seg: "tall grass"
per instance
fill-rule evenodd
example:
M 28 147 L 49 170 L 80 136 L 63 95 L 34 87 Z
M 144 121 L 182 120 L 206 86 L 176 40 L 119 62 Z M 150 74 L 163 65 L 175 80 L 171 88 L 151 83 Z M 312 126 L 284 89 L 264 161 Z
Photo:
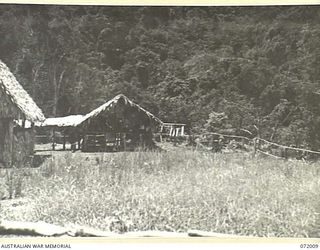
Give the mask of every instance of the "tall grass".
M 57 155 L 47 160 L 41 168 L 34 170 L 25 178 L 22 189 L 23 195 L 32 200 L 32 210 L 22 215 L 23 219 L 30 221 L 40 220 L 61 225 L 73 224 L 90 226 L 104 230 L 119 232 L 142 230 L 160 230 L 184 232 L 190 229 L 194 229 L 243 235 L 291 237 L 320 237 L 320 164 L 307 164 L 300 161 L 287 161 L 257 158 L 253 159 L 244 154 L 210 154 L 187 150 L 179 150 L 172 152 L 142 152 L 107 154 L 93 154 L 69 153 Z

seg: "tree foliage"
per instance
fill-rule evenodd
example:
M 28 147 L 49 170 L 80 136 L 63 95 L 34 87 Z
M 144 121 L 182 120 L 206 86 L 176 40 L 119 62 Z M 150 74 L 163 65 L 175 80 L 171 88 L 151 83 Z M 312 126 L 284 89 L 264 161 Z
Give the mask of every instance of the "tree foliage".
M 257 127 L 262 137 L 279 142 L 319 149 L 320 145 L 320 43 L 320 8 L 316 6 L 238 7 L 123 7 L 77 6 L 0 5 L 0 57 L 11 69 L 22 84 L 34 98 L 47 116 L 56 116 L 81 113 L 86 113 L 117 94 L 122 93 L 138 102 L 165 121 L 186 123 L 196 132 L 215 129 L 215 114 L 224 113 L 227 118 L 224 126 L 237 133 L 244 129 L 254 133 Z

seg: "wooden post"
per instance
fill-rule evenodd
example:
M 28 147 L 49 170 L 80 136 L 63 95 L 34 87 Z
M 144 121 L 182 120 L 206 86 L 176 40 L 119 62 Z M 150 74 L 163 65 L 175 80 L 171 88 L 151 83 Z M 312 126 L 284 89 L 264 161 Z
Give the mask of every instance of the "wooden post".
M 107 150 L 107 134 L 105 131 L 104 136 L 104 152 L 108 151 Z
M 31 122 L 31 129 L 33 130 L 33 134 L 32 137 L 33 135 L 33 140 L 34 142 L 32 143 L 32 147 L 30 151 L 31 154 L 32 152 L 32 157 L 34 157 L 35 150 L 36 138 L 36 133 L 35 126 L 34 122 Z M 32 161 L 33 163 L 33 158 Z
M 87 149 L 87 144 L 88 136 L 86 133 L 83 137 L 83 141 L 81 147 L 81 151 L 86 151 Z
M 54 152 L 55 148 L 55 131 L 56 130 L 52 129 L 52 149 Z
M 66 142 L 65 133 L 63 133 L 63 151 L 65 151 L 66 147 Z
M 163 140 L 162 136 L 163 130 L 163 124 L 161 124 L 159 136 L 160 142 L 164 141 Z
M 126 133 L 124 133 L 123 136 L 124 147 L 124 151 L 126 151 Z
M 98 150 L 99 153 L 101 149 L 99 147 L 98 149 L 97 138 L 95 134 L 93 136 L 94 146 L 94 150 Z
M 257 149 L 258 144 L 257 146 L 257 144 L 258 138 L 254 138 L 253 141 L 253 155 L 251 156 L 255 157 Z
M 141 132 L 139 134 L 139 144 L 140 150 L 143 146 L 143 136 Z
M 13 126 L 14 126 L 13 121 L 10 120 L 9 123 L 9 156 L 10 154 L 9 165 L 11 167 L 13 167 L 13 160 L 14 156 L 13 147 L 14 141 Z
M 81 148 L 81 141 L 80 143 L 81 139 L 81 137 L 78 133 L 78 141 L 77 139 L 78 145 L 78 150 L 82 149 Z
M 287 153 L 288 149 L 286 146 L 283 151 L 283 154 L 285 155 L 283 155 L 286 160 L 288 159 L 288 151 Z
M 170 137 L 174 135 L 172 135 L 173 131 L 174 131 L 172 126 L 171 125 L 169 135 Z

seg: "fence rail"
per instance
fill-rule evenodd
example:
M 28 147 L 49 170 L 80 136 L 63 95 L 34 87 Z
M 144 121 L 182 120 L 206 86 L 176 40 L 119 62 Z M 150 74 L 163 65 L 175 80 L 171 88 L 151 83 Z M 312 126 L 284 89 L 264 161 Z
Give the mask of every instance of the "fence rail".
M 300 158 L 307 155 L 312 155 L 320 158 L 320 152 L 314 150 L 306 149 L 284 145 L 279 144 L 259 137 L 251 138 L 244 136 L 225 134 L 218 133 L 214 132 L 200 134 L 186 135 L 181 137 L 180 139 L 191 141 L 195 141 L 195 137 L 200 139 L 195 144 L 200 148 L 204 148 L 209 147 L 205 144 L 209 144 L 210 147 L 213 142 L 213 138 L 208 139 L 208 137 L 213 136 L 220 137 L 220 139 L 226 139 L 238 141 L 241 140 L 241 145 L 253 146 L 253 154 L 258 153 L 275 158 L 281 158 L 285 159 L 288 158 L 288 150 L 296 152 L 296 158 L 298 156 L 298 152 L 305 154 L 299 156 Z M 55 143 L 59 143 L 65 144 L 65 142 L 69 140 L 69 136 L 61 136 L 57 135 Z M 270 151 L 270 147 L 261 147 L 266 144 L 282 150 L 282 155 L 275 155 L 274 152 Z M 40 140 L 47 137 L 46 135 L 37 135 L 36 138 Z M 104 138 L 105 135 L 94 135 L 95 138 Z M 61 140 L 62 138 L 62 141 L 57 140 L 57 136 Z M 52 146 L 54 147 L 54 143 Z M 63 148 L 65 149 L 65 145 Z
M 193 135 L 194 138 L 198 138 L 200 139 L 197 143 L 197 145 L 201 147 L 205 147 L 202 143 L 207 143 L 211 140 L 202 141 L 202 142 L 200 138 L 211 136 L 219 136 L 221 140 L 222 139 L 233 139 L 238 140 L 245 141 L 251 146 L 253 146 L 253 154 L 258 153 L 275 158 L 280 159 L 287 159 L 288 157 L 288 150 L 295 151 L 296 153 L 296 157 L 298 156 L 298 152 L 315 156 L 320 157 L 320 152 L 312 150 L 294 147 L 283 145 L 273 142 L 267 140 L 259 137 L 251 138 L 250 138 L 243 136 L 224 134 L 212 132 L 211 133 L 207 133 L 203 134 Z M 283 151 L 282 156 L 276 155 L 272 152 L 268 151 L 268 147 L 262 148 L 262 143 L 273 146 Z
M 249 138 L 244 136 L 231 135 L 223 134 L 212 132 L 208 133 L 204 133 L 203 135 L 214 135 L 222 137 L 230 138 L 239 139 L 243 139 L 248 141 L 252 141 L 253 140 Z
M 281 159 L 282 159 L 282 157 L 271 154 L 258 149 L 257 148 L 257 152 L 261 153 L 261 154 L 269 156 L 274 158 Z
M 286 149 L 290 149 L 296 151 L 306 152 L 314 154 L 316 154 L 320 155 L 320 152 L 311 150 L 305 149 L 294 147 L 282 145 L 272 142 L 266 140 L 261 138 L 257 138 L 257 140 L 262 141 L 271 145 L 273 145 L 277 147 L 280 147 Z

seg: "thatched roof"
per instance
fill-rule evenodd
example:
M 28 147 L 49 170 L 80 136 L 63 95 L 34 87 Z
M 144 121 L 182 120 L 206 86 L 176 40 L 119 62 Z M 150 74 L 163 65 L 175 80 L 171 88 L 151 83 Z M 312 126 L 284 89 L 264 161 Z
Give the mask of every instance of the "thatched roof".
M 21 112 L 25 117 L 28 121 L 35 122 L 39 121 L 41 122 L 45 120 L 45 118 L 41 110 L 29 95 L 18 82 L 7 66 L 0 60 L 0 87 L 4 92 L 9 97 L 12 102 Z
M 81 123 L 83 119 L 84 116 L 82 115 L 68 115 L 70 116 L 62 117 L 46 118 L 44 122 L 35 122 L 34 125 L 36 127 L 75 127 Z M 21 119 L 17 119 L 19 120 L 15 120 L 16 125 L 20 126 L 21 128 L 23 125 L 23 120 Z M 31 122 L 27 120 L 26 119 L 24 126 L 26 128 L 31 128 Z
M 64 127 L 74 127 L 78 125 L 82 122 L 84 116 L 82 115 L 70 115 L 65 117 L 61 117 L 47 118 L 43 123 L 39 124 L 36 124 L 36 126 L 43 127 L 51 126 Z
M 133 102 L 123 94 L 120 94 L 115 97 L 91 112 L 86 115 L 72 115 L 64 117 L 47 118 L 42 122 L 36 122 L 35 125 L 37 127 L 54 127 L 52 126 L 61 127 L 76 127 L 86 121 L 98 116 L 102 112 L 107 111 L 113 107 L 117 104 L 119 100 L 123 100 L 126 105 L 130 105 L 131 107 L 135 107 L 139 111 L 143 112 L 151 119 L 157 123 L 162 123 L 162 121 L 151 113 L 146 110 L 139 105 Z M 26 121 L 25 126 L 27 128 L 31 126 L 30 122 Z M 17 120 L 16 123 L 21 126 L 23 120 Z
M 85 121 L 98 116 L 100 113 L 106 111 L 110 109 L 120 101 L 118 100 L 123 100 L 125 104 L 135 108 L 142 112 L 143 112 L 151 119 L 157 123 L 162 123 L 162 121 L 151 113 L 143 108 L 139 105 L 133 102 L 123 94 L 119 94 L 112 99 L 107 102 L 89 113 L 83 117 L 82 121 L 79 123 L 83 123 Z

